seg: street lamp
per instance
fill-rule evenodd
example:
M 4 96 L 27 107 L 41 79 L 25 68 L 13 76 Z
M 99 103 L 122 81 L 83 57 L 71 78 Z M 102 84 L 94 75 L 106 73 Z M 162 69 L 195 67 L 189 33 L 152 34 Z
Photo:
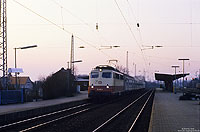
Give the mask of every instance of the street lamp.
M 183 62 L 183 89 L 184 87 L 184 61 L 186 60 L 190 60 L 188 59 L 179 59 L 177 60 L 182 60 Z
M 31 45 L 33 46 L 28 46 L 22 47 L 14 48 L 15 52 L 15 68 L 17 68 L 16 55 L 16 50 L 19 49 L 23 49 L 34 48 L 38 46 L 36 45 Z
M 78 61 L 73 61 L 71 62 L 72 64 L 76 63 L 83 62 L 82 60 L 76 60 Z M 71 68 L 72 72 L 71 70 L 72 74 L 74 74 L 74 68 Z M 69 65 L 70 62 L 69 61 L 67 62 L 68 66 L 68 70 L 70 68 Z
M 176 77 L 176 68 L 179 68 L 179 66 L 174 66 L 176 65 L 172 66 L 172 68 L 175 68 L 175 83 L 174 92 L 176 95 L 176 86 L 177 82 Z
M 74 61 L 71 63 L 75 63 L 82 62 L 82 60 L 77 60 L 79 61 Z
M 82 62 L 82 60 L 76 60 L 78 61 L 73 61 L 71 62 L 72 64 Z M 73 74 L 74 74 L 74 67 L 71 69 Z
M 15 68 L 17 68 L 17 63 L 16 54 L 16 50 L 19 49 L 25 49 L 34 48 L 38 46 L 36 45 L 30 45 L 32 46 L 28 46 L 22 47 L 14 48 L 15 52 Z M 17 87 L 17 72 L 15 73 L 16 83 L 16 89 Z

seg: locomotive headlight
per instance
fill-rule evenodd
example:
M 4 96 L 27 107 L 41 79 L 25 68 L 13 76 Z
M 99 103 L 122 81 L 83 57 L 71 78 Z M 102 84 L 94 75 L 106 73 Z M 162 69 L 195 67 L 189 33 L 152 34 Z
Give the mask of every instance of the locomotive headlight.
M 107 84 L 106 88 L 109 88 L 109 85 Z
M 93 83 L 91 87 L 92 88 L 94 88 Z

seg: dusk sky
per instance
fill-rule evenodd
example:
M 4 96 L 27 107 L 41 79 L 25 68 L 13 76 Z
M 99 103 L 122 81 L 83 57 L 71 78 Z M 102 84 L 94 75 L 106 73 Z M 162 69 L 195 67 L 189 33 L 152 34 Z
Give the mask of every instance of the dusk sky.
M 157 72 L 174 74 L 174 69 L 171 68 L 172 65 L 179 65 L 178 73 L 182 73 L 182 61 L 177 60 L 180 58 L 189 58 L 190 60 L 185 62 L 185 72 L 190 73 L 189 79 L 196 77 L 199 73 L 200 65 L 200 36 L 200 0 L 109 0 L 9 0 L 7 4 L 8 30 L 8 68 L 14 67 L 14 49 L 12 48 L 38 44 L 37 48 L 22 50 L 17 50 L 17 68 L 23 68 L 24 72 L 21 76 L 29 76 L 34 81 L 47 76 L 57 71 L 63 67 L 67 69 L 67 63 L 70 57 L 70 51 L 71 35 L 75 35 L 75 60 L 82 60 L 83 62 L 74 64 L 78 74 L 87 74 L 96 66 L 100 64 L 108 64 L 108 60 L 117 58 L 119 66 L 126 66 L 126 52 L 129 51 L 129 64 L 130 75 L 134 75 L 134 63 L 137 67 L 137 75 L 143 75 L 145 69 L 147 80 L 154 79 L 153 73 Z M 116 45 L 121 47 L 110 49 L 102 49 L 102 46 L 114 46 Z M 158 45 L 163 47 L 151 49 L 147 46 L 156 46 Z M 98 23 L 98 30 L 96 30 L 96 23 Z M 77 48 L 84 45 L 83 49 Z M 136 26 L 139 22 L 139 27 Z

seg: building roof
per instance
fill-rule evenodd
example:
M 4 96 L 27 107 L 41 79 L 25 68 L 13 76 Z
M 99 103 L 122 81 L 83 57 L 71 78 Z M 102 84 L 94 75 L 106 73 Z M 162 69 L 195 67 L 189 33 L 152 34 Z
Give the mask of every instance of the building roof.
M 17 77 L 17 82 L 18 84 L 22 84 L 22 85 L 27 83 L 28 79 L 30 80 L 30 78 L 28 77 Z M 11 83 L 12 84 L 16 84 L 16 77 L 10 77 Z
M 184 77 L 188 75 L 189 75 L 189 73 L 183 74 L 175 74 L 177 75 L 173 74 L 174 75 L 170 74 L 160 73 L 155 73 L 155 78 L 156 80 L 165 81 L 172 81 L 180 78 L 184 76 Z

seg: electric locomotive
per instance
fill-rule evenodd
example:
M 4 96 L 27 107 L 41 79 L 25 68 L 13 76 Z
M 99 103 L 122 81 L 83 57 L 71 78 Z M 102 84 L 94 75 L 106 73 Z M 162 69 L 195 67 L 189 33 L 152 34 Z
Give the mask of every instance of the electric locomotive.
M 128 75 L 121 72 L 115 68 L 107 65 L 101 65 L 96 67 L 90 72 L 89 76 L 89 80 L 88 95 L 90 97 L 105 96 L 120 95 L 123 93 L 139 89 L 143 89 L 145 86 L 144 78 L 141 79 L 137 77 L 132 77 Z

